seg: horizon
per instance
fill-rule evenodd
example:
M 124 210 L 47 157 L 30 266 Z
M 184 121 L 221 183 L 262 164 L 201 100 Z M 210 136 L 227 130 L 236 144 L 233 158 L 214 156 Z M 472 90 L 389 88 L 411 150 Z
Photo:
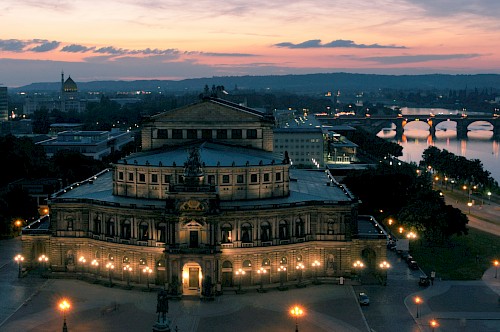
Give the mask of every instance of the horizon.
M 500 32 L 500 27 L 496 15 L 500 10 L 500 3 L 483 0 L 470 1 L 460 0 L 452 1 L 453 5 L 425 0 L 381 0 L 370 3 L 358 0 L 349 3 L 320 1 L 273 2 L 259 1 L 250 3 L 239 0 L 231 0 L 221 4 L 205 1 L 190 3 L 174 0 L 153 2 L 149 0 L 129 1 L 110 0 L 105 3 L 95 0 L 78 3 L 62 0 L 54 4 L 51 0 L 30 1 L 26 0 L 4 0 L 0 6 L 2 19 L 0 23 L 0 84 L 9 87 L 18 87 L 39 82 L 57 82 L 62 70 L 81 82 L 101 81 L 168 80 L 177 81 L 196 78 L 241 76 L 295 75 L 343 72 L 356 74 L 409 75 L 443 74 L 452 75 L 500 74 L 500 41 L 497 37 Z

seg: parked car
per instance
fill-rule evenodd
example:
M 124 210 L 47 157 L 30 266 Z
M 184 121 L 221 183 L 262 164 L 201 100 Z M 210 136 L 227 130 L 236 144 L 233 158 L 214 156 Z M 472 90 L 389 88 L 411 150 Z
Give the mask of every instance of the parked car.
M 412 260 L 414 260 L 413 256 L 409 255 L 405 258 L 405 259 L 408 265 Z
M 363 306 L 363 305 L 365 306 L 369 305 L 370 301 L 370 300 L 367 294 L 363 292 L 362 291 L 359 295 L 358 300 L 359 298 L 359 304 Z
M 415 270 L 417 270 L 419 267 L 417 261 L 413 260 L 412 260 L 410 261 L 409 261 L 408 265 L 410 269 Z
M 419 283 L 418 281 L 419 286 L 429 286 L 430 282 L 430 278 L 425 275 L 421 275 L 423 276 L 420 276 Z

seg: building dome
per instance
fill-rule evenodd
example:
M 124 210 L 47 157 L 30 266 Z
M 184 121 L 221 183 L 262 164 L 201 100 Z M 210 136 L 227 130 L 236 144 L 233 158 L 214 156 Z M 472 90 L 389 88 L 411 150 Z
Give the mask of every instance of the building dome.
M 69 76 L 67 80 L 64 83 L 63 88 L 64 92 L 77 92 L 77 84 L 73 81 L 71 77 Z

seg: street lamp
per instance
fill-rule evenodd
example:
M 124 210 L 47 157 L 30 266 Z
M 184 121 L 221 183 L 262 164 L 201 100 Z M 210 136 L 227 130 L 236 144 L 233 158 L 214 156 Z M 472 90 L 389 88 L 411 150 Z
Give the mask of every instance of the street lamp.
M 416 318 L 419 318 L 419 306 L 422 302 L 422 300 L 419 296 L 415 297 L 416 309 Z
M 95 272 L 96 283 L 97 282 L 98 276 L 98 271 L 99 263 L 95 258 L 94 260 L 92 260 L 91 264 L 94 268 Z
M 404 228 L 403 227 L 399 227 L 399 229 L 398 229 L 400 234 L 402 234 L 404 230 Z
M 132 266 L 131 268 L 128 264 L 124 266 L 123 269 L 127 275 L 127 288 L 130 288 L 130 274 L 132 270 Z
M 491 204 L 491 195 L 492 195 L 491 191 L 489 191 L 487 192 L 489 203 L 487 204 Z
M 259 293 L 263 293 L 266 291 L 263 288 L 263 280 L 264 276 L 267 272 L 268 271 L 264 268 L 262 267 L 258 269 L 257 272 L 260 276 L 260 288 L 258 290 Z
M 298 306 L 294 306 L 294 307 L 290 309 L 290 314 L 295 317 L 295 332 L 298 332 L 298 318 L 304 314 L 303 309 Z
M 407 234 L 407 238 L 410 239 L 415 239 L 417 237 L 416 233 L 415 233 L 412 231 L 411 231 Z
M 80 256 L 78 260 L 80 262 L 82 270 L 82 272 L 85 272 L 85 266 L 86 260 L 84 256 Z
M 42 265 L 43 269 L 45 269 L 46 262 L 48 261 L 48 257 L 44 254 L 40 255 L 42 256 L 39 256 L 38 260 Z
M 149 274 L 150 276 L 153 271 L 151 268 L 146 266 L 147 267 L 143 268 L 143 273 L 145 273 L 146 274 L 147 286 L 148 291 L 150 291 L 149 278 Z
M 112 262 L 108 262 L 106 265 L 106 269 L 108 270 L 109 283 L 109 287 L 112 287 L 113 283 L 112 285 L 112 271 L 114 268 L 114 264 Z
M 357 261 L 353 263 L 353 266 L 356 272 L 357 277 L 358 277 L 359 282 L 361 282 L 361 280 L 360 276 L 357 271 L 363 268 L 364 267 L 364 263 L 362 261 L 358 260 Z
M 286 270 L 286 267 L 282 265 L 278 268 L 278 272 L 280 273 L 280 285 L 278 289 L 281 290 L 285 290 L 288 288 L 284 286 L 284 282 Z
M 68 331 L 66 321 L 66 312 L 71 306 L 69 302 L 65 299 L 63 299 L 59 304 L 59 308 L 63 313 L 63 327 L 62 331 L 65 332 L 67 332 Z
M 385 286 L 387 283 L 387 269 L 391 268 L 390 267 L 390 264 L 386 261 L 384 261 L 380 263 L 379 266 L 384 272 L 382 272 L 382 277 L 383 285 Z
M 296 266 L 296 269 L 298 273 L 298 282 L 297 287 L 301 287 L 302 285 L 302 275 L 304 268 L 305 268 L 303 263 L 302 262 L 298 262 Z
M 498 272 L 498 268 L 500 264 L 500 262 L 497 260 L 496 259 L 493 263 L 493 264 L 495 267 L 495 274 L 494 278 L 497 278 Z
M 320 284 L 319 279 L 318 281 L 317 270 L 320 265 L 320 262 L 317 260 L 316 260 L 312 263 L 312 267 L 314 268 L 314 278 L 313 283 L 316 284 Z
M 471 213 L 471 207 L 473 204 L 473 203 L 469 201 L 467 204 L 469 208 L 469 216 Z
M 435 331 L 433 330 L 437 327 L 439 327 L 439 326 L 438 322 L 434 319 L 433 318 L 430 322 L 430 326 L 431 326 L 433 332 Z
M 240 268 L 235 273 L 238 277 L 238 286 L 237 293 L 241 293 L 242 281 L 242 276 L 246 274 L 246 272 Z
M 19 254 L 15 256 L 14 259 L 18 264 L 18 278 L 21 278 L 22 272 L 22 262 L 24 261 L 24 257 L 20 254 Z

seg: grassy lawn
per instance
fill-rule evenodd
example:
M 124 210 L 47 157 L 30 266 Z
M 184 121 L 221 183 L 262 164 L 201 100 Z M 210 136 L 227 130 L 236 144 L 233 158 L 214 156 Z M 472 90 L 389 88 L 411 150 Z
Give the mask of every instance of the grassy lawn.
M 492 266 L 493 259 L 500 259 L 500 237 L 471 228 L 470 227 L 468 236 L 456 236 L 452 237 L 448 244 L 439 247 L 433 246 L 429 246 L 422 240 L 410 244 L 410 251 L 412 255 L 418 262 L 421 267 L 428 276 L 432 270 L 436 271 L 436 278 L 441 278 L 444 280 L 477 280 L 481 278 L 485 270 Z

